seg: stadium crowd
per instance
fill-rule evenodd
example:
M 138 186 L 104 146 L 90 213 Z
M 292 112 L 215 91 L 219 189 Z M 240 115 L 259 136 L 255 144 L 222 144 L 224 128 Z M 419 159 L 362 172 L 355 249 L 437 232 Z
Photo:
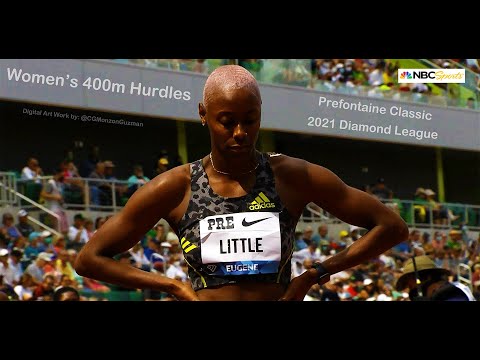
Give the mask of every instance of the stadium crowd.
M 104 283 L 78 275 L 72 266 L 79 251 L 97 229 L 101 227 L 109 217 L 87 218 L 81 213 L 76 214 L 66 236 L 57 236 L 47 231 L 37 231 L 26 221 L 28 213 L 22 209 L 14 216 L 9 213 L 3 213 L 2 217 L 0 253 L 0 291 L 6 294 L 10 300 L 27 301 L 48 301 L 54 299 L 55 292 L 63 287 L 74 288 L 79 295 L 79 300 L 175 300 L 165 294 L 153 291 L 129 289 Z M 408 289 L 396 289 L 396 281 L 401 275 L 404 262 L 413 256 L 428 255 L 438 267 L 450 270 L 452 281 L 458 278 L 458 264 L 464 264 L 472 270 L 472 285 L 477 299 L 480 293 L 480 254 L 477 239 L 470 239 L 464 226 L 461 230 L 435 231 L 433 236 L 418 229 L 411 229 L 409 239 L 376 258 L 345 271 L 333 275 L 328 283 L 322 286 L 314 285 L 304 300 L 313 301 L 409 301 Z M 188 269 L 183 257 L 180 240 L 161 220 L 136 245 L 126 252 L 116 256 L 116 261 L 122 261 L 139 268 L 188 282 Z M 354 226 L 331 235 L 331 224 L 321 223 L 316 230 L 309 225 L 297 231 L 294 252 L 292 256 L 292 276 L 298 276 L 309 268 L 315 260 L 323 260 L 349 246 L 361 237 L 365 230 Z
M 397 70 L 400 66 L 398 61 L 393 61 L 386 59 L 216 59 L 134 59 L 130 60 L 122 59 L 113 59 L 122 62 L 129 62 L 150 67 L 161 67 L 181 71 L 192 71 L 208 74 L 217 66 L 229 63 L 236 63 L 246 68 L 261 82 L 282 84 L 305 87 L 323 91 L 422 103 L 444 106 L 464 107 L 474 109 L 479 109 L 480 79 L 480 70 L 477 59 L 428 59 L 430 63 L 442 68 L 466 68 L 477 74 L 475 81 L 477 89 L 475 95 L 463 100 L 456 87 L 440 86 L 433 88 L 432 84 L 398 84 Z

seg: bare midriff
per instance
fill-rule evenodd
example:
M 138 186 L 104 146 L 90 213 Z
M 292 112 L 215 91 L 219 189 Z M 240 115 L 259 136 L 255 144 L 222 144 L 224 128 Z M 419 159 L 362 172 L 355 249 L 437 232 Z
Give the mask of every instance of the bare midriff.
M 284 294 L 285 290 L 283 285 L 276 283 L 241 283 L 237 284 L 228 284 L 216 287 L 202 289 L 197 291 L 197 295 L 201 301 L 276 301 Z

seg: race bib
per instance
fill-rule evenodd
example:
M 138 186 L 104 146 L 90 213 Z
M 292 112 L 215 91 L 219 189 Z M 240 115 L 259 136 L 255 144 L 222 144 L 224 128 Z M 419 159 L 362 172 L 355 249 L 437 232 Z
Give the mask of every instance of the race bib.
M 239 275 L 273 273 L 277 273 L 281 255 L 281 239 L 279 217 L 279 213 L 267 212 L 248 212 L 211 216 L 200 221 L 201 252 L 202 261 L 206 266 L 206 271 L 213 275 Z

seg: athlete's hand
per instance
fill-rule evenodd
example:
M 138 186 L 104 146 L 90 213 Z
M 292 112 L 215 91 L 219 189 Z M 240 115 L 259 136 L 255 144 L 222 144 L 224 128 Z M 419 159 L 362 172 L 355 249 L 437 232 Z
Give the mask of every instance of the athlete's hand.
M 302 274 L 292 279 L 286 291 L 283 296 L 278 301 L 302 301 L 312 286 L 316 284 L 315 277 L 315 273 L 312 274 L 311 272 L 307 270 Z
M 178 301 L 200 301 L 196 293 L 188 283 L 184 283 L 180 281 L 178 281 L 178 283 L 176 287 L 176 290 L 172 293 Z

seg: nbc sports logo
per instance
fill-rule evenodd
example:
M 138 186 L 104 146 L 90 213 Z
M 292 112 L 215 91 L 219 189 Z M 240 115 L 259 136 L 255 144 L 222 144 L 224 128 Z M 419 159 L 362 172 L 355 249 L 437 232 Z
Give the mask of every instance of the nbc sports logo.
M 465 69 L 430 69 L 427 68 L 423 69 L 398 69 L 398 83 L 465 83 Z
M 412 74 L 410 72 L 406 71 L 402 72 L 400 75 L 400 79 L 412 79 Z
M 270 200 L 263 192 L 260 192 L 253 202 L 251 202 L 249 206 L 249 210 L 258 210 L 268 208 L 274 208 L 275 204 L 272 202 Z

